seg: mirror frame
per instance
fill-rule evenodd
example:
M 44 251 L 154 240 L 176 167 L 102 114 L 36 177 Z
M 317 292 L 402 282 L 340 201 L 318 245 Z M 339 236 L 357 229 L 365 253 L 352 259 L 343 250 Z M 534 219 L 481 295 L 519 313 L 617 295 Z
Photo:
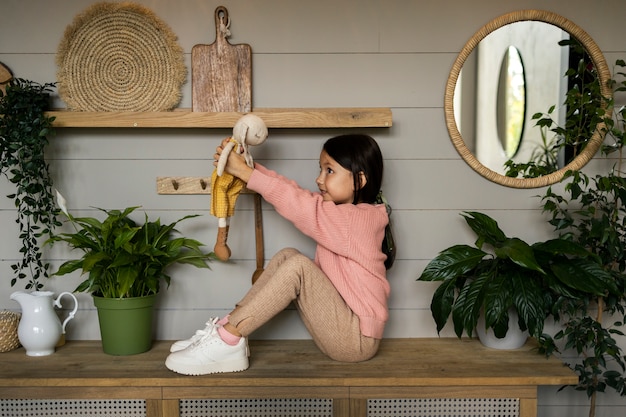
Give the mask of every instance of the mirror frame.
M 611 75 L 604 56 L 595 42 L 583 29 L 564 17 L 548 11 L 531 9 L 512 12 L 493 19 L 477 31 L 464 46 L 454 62 L 446 84 L 444 103 L 445 118 L 449 135 L 455 148 L 466 163 L 479 174 L 485 178 L 495 183 L 514 188 L 538 188 L 559 182 L 567 171 L 580 169 L 589 162 L 598 150 L 604 139 L 606 126 L 602 123 L 598 124 L 592 136 L 582 152 L 565 166 L 557 171 L 540 177 L 532 178 L 513 178 L 498 173 L 482 165 L 467 147 L 458 129 L 454 114 L 454 95 L 457 81 L 464 63 L 473 50 L 478 46 L 479 42 L 492 32 L 508 24 L 523 21 L 539 21 L 551 24 L 564 30 L 579 41 L 588 53 L 597 71 L 602 95 L 607 98 L 612 97 L 612 90 L 608 84 Z

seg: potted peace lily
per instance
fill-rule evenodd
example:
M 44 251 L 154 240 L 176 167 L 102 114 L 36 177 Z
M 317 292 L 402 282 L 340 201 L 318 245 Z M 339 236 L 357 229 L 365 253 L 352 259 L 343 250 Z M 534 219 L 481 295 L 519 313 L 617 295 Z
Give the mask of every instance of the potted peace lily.
M 148 351 L 152 345 L 152 318 L 155 299 L 161 288 L 161 280 L 169 287 L 171 279 L 167 272 L 172 264 L 188 264 L 200 268 L 210 268 L 208 263 L 216 258 L 213 252 L 204 252 L 201 248 L 203 244 L 193 239 L 177 236 L 176 225 L 180 222 L 198 215 L 189 215 L 169 224 L 162 224 L 160 220 L 149 220 L 146 213 L 144 223 L 137 222 L 129 217 L 139 207 L 130 207 L 123 210 L 112 210 L 98 209 L 106 215 L 102 221 L 93 217 L 74 217 L 68 212 L 64 198 L 57 192 L 57 201 L 75 232 L 56 234 L 47 241 L 51 244 L 64 241 L 72 249 L 78 249 L 83 252 L 81 258 L 65 261 L 53 275 L 61 276 L 79 270 L 88 277 L 78 285 L 75 291 L 91 293 L 98 312 L 103 348 L 106 354 L 127 355 Z M 132 321 L 130 315 L 138 313 L 137 322 Z
M 568 299 L 579 299 L 582 293 L 602 294 L 612 281 L 608 273 L 599 266 L 593 255 L 582 246 L 564 239 L 554 239 L 530 245 L 519 238 L 506 236 L 495 220 L 485 214 L 477 212 L 463 212 L 462 217 L 477 236 L 475 246 L 461 244 L 452 246 L 440 252 L 426 267 L 417 280 L 424 281 L 437 281 L 442 283 L 434 293 L 431 304 L 431 311 L 439 334 L 451 316 L 456 335 L 460 338 L 464 333 L 471 337 L 476 332 L 481 340 L 490 347 L 512 349 L 520 347 L 526 341 L 526 337 L 519 338 L 516 345 L 503 338 L 513 330 L 527 331 L 531 337 L 542 338 L 545 320 L 552 315 L 558 316 L 559 306 Z M 497 344 L 499 338 L 505 345 Z

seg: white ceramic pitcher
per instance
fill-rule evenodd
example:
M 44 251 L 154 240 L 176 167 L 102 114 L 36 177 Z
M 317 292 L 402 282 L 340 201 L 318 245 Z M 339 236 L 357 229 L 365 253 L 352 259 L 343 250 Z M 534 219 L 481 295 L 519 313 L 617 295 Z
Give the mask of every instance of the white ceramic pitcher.
M 32 292 L 16 291 L 10 295 L 10 298 L 18 302 L 22 310 L 22 314 L 20 322 L 18 326 L 18 337 L 20 342 L 25 349 L 28 356 L 44 356 L 54 353 L 55 348 L 61 337 L 65 332 L 65 328 L 68 322 L 73 319 L 78 307 L 78 303 L 76 298 L 71 292 L 63 292 L 55 299 L 53 299 L 53 293 L 49 291 L 36 291 Z M 62 324 L 54 309 L 55 306 L 61 309 L 61 297 L 68 296 L 72 298 L 74 302 L 74 307 Z

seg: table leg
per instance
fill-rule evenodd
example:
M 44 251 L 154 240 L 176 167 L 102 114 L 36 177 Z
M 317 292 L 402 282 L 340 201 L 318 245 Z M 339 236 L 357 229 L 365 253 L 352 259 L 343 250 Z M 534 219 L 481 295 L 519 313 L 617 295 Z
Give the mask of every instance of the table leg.
M 519 398 L 519 417 L 537 417 L 537 398 Z

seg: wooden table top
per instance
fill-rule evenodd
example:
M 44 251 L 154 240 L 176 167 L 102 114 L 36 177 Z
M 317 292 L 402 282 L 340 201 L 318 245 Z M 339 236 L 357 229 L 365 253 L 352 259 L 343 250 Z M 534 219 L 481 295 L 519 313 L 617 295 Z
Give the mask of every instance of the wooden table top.
M 149 352 L 128 356 L 114 356 L 103 353 L 99 341 L 69 341 L 52 355 L 41 357 L 28 357 L 23 348 L 0 354 L 0 387 L 19 387 L 126 386 L 143 387 L 260 386 L 293 387 L 372 387 L 477 386 L 564 385 L 577 383 L 578 377 L 557 358 L 547 358 L 536 351 L 536 347 L 531 341 L 521 349 L 510 351 L 495 350 L 485 347 L 476 340 L 451 338 L 383 339 L 379 353 L 371 360 L 360 363 L 341 363 L 328 359 L 315 346 L 311 340 L 278 340 L 250 341 L 250 368 L 244 372 L 201 376 L 183 376 L 170 371 L 163 365 L 172 341 L 156 341 Z

